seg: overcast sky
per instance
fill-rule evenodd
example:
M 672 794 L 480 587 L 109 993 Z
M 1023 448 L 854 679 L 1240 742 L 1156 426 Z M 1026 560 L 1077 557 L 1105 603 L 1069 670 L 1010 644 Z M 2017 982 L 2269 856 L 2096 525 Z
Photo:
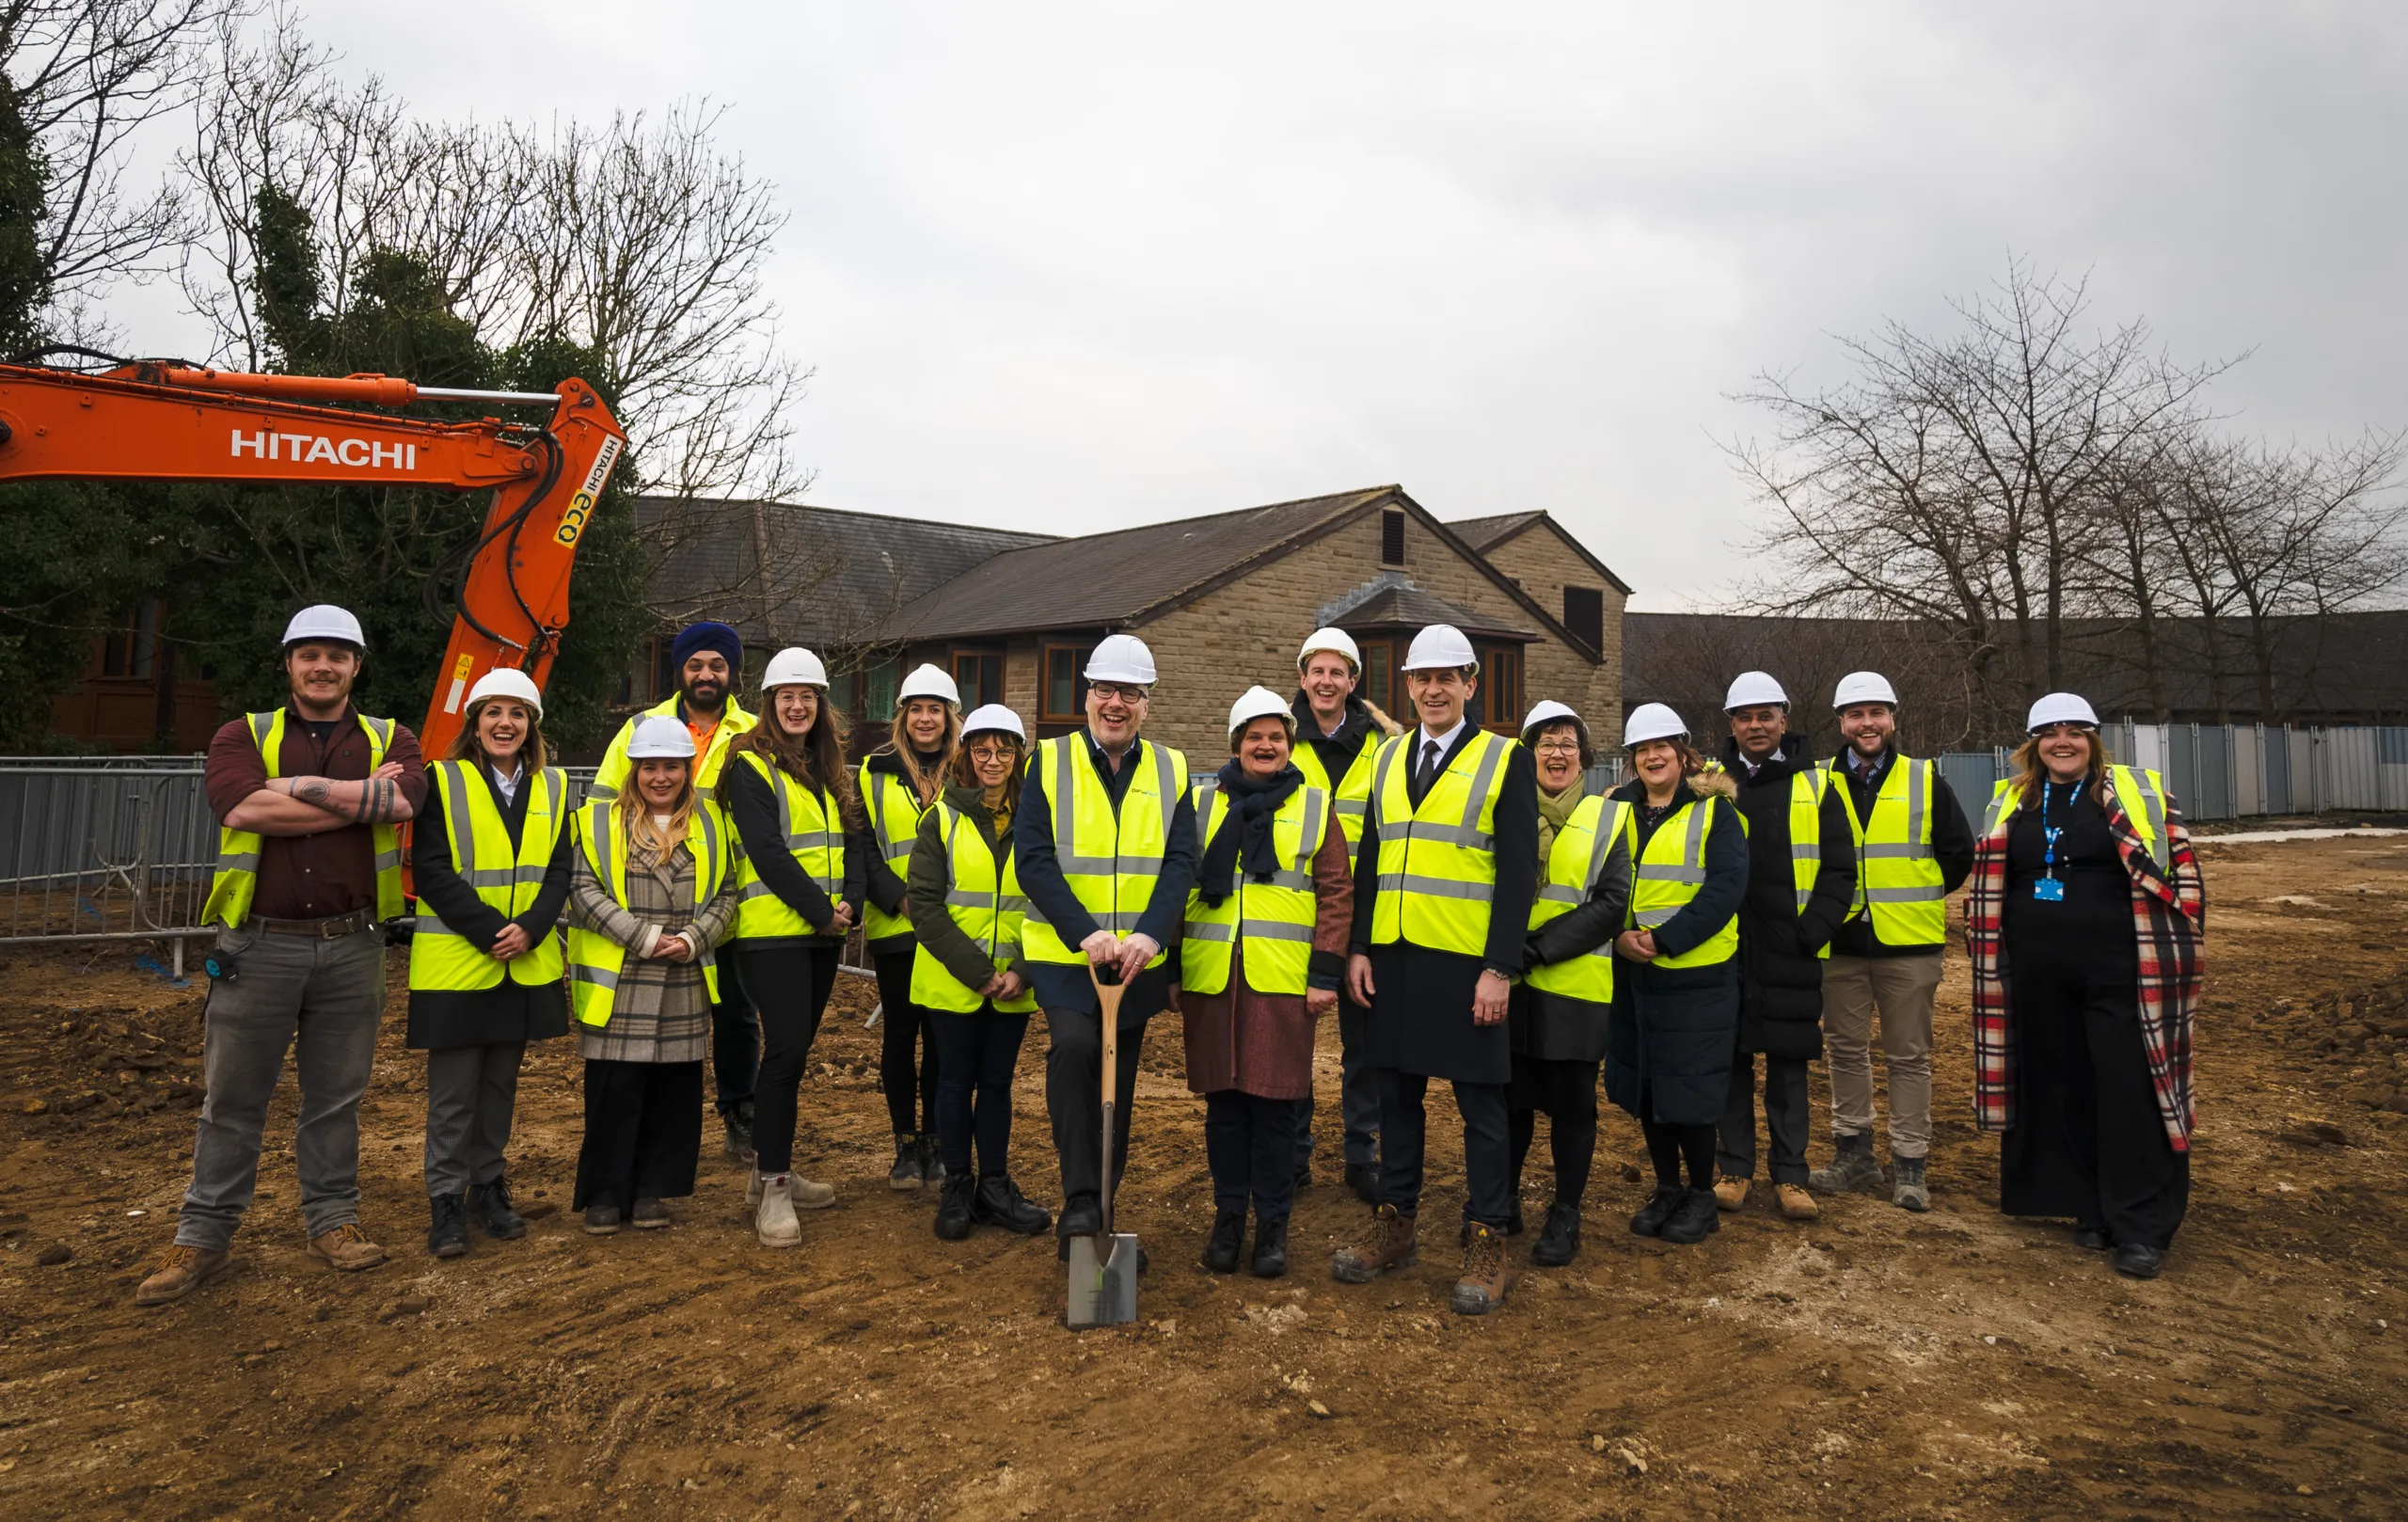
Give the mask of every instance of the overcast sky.
M 1832 333 L 1862 332 L 1887 316 L 1937 327 L 1948 297 L 1997 278 L 2010 249 L 2090 280 L 2100 322 L 2147 316 L 2181 358 L 2256 353 L 2217 392 L 2245 428 L 2310 438 L 2408 422 L 2408 216 L 2398 156 L 2408 140 L 2408 8 L 2394 5 L 2102 7 L 2096 5 L 1336 6 L 655 4 L 422 0 L 377 6 L 318 3 L 308 29 L 433 116 L 595 116 L 706 94 L 729 105 L 723 143 L 777 183 L 792 217 L 772 273 L 789 352 L 818 371 L 797 428 L 821 504 L 1057 531 L 1091 531 L 1396 481 L 1443 519 L 1544 507 L 1570 525 L 1657 610 L 1709 601 L 1733 571 L 1754 514 L 1716 444 L 1761 422 L 1724 399 L 1765 367 L 1829 372 Z

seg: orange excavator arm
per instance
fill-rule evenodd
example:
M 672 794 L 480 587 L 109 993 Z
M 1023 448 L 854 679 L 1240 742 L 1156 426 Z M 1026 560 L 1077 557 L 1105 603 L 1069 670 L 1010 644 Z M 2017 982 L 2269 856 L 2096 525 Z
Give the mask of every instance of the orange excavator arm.
M 439 389 L 380 374 L 333 378 L 241 373 L 143 360 L 98 373 L 0 364 L 0 481 L 54 478 L 407 486 L 495 492 L 482 533 L 465 572 L 452 634 L 420 737 L 428 758 L 443 756 L 458 733 L 466 692 L 483 673 L 504 664 L 523 669 L 542 689 L 569 613 L 568 588 L 578 544 L 625 444 L 625 434 L 598 395 L 581 380 L 564 380 L 551 394 Z M 385 417 L 320 403 L 399 407 L 417 401 L 551 407 L 547 422 L 441 421 Z

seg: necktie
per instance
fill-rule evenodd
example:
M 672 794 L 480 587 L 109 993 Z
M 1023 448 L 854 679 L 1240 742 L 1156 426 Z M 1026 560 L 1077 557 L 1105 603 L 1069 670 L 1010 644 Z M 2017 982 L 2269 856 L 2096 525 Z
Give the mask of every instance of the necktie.
M 1436 740 L 1426 740 L 1418 790 L 1425 795 L 1438 772 L 1441 749 Z

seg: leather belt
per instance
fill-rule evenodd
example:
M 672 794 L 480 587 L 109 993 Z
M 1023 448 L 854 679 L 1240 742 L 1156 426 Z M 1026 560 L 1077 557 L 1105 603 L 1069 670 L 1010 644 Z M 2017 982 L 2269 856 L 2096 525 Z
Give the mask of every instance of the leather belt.
M 280 919 L 253 915 L 248 922 L 263 932 L 331 940 L 375 928 L 373 910 L 364 908 L 346 914 L 312 919 Z

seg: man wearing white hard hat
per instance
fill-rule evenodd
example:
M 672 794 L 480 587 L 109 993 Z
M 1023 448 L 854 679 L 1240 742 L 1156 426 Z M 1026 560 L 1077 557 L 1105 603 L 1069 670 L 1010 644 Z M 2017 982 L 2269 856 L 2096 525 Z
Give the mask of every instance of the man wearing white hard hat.
M 1723 705 L 1730 734 L 1723 752 L 1723 766 L 1737 786 L 1734 802 L 1748 826 L 1750 866 L 1746 896 L 1738 911 L 1740 998 L 1738 1043 L 1726 1106 L 1718 1126 L 1716 1198 L 1721 1211 L 1742 1209 L 1756 1170 L 1756 1061 L 1764 1056 L 1763 1113 L 1770 1145 L 1769 1171 L 1781 1214 L 1791 1220 L 1814 1220 L 1820 1211 L 1808 1189 L 1809 1063 L 1822 1055 L 1823 966 L 1831 938 L 1849 914 L 1856 886 L 1856 858 L 1842 794 L 1789 729 L 1789 695 L 1770 674 L 1751 670 L 1734 679 Z
M 1328 790 L 1307 782 L 1292 759 L 1295 720 L 1286 700 L 1259 685 L 1240 695 L 1228 715 L 1231 760 L 1194 784 L 1194 804 L 1201 850 L 1185 914 L 1179 989 L 1189 1087 L 1205 1098 L 1207 1151 L 1217 1213 L 1201 1259 L 1214 1274 L 1236 1271 L 1250 1208 L 1256 1223 L 1250 1271 L 1259 1277 L 1279 1277 L 1288 1268 L 1287 1227 L 1294 1197 L 1298 1131 L 1307 1118 L 1317 1019 L 1336 1012 L 1351 928 L 1354 888 L 1344 841 Z
M 1293 761 L 1307 782 L 1334 797 L 1352 866 L 1368 803 L 1373 759 L 1381 741 L 1402 731 L 1377 705 L 1357 693 L 1361 672 L 1359 648 L 1344 630 L 1324 626 L 1307 637 L 1298 653 L 1299 690 L 1291 706 L 1295 726 Z M 1339 1015 L 1341 1059 L 1340 1113 L 1344 1183 L 1367 1204 L 1376 1206 L 1378 1088 L 1368 1058 L 1365 1026 L 1369 1012 L 1340 991 Z M 1297 1169 L 1299 1182 L 1307 1181 L 1313 1140 L 1309 1120 L 1314 1099 L 1309 1094 Z
M 1184 754 L 1141 737 L 1157 674 L 1151 652 L 1134 635 L 1112 634 L 1098 643 L 1085 667 L 1086 725 L 1077 733 L 1040 741 L 1027 771 L 1013 827 L 1018 876 L 1027 903 L 1022 931 L 1023 958 L 1050 1032 L 1046 1093 L 1066 1199 L 1056 1229 L 1065 1259 L 1069 1238 L 1101 1230 L 1101 1070 L 1100 1004 L 1088 969 L 1125 985 L 1117 1024 L 1114 1178 L 1125 1165 L 1137 1066 L 1146 1023 L 1165 1006 L 1172 975 L 1167 953 L 1177 943 L 1196 864 L 1195 817 Z
M 201 918 L 221 928 L 213 956 L 203 1057 L 206 1090 L 195 1144 L 193 1176 L 166 1261 L 137 1291 L 137 1304 L 157 1305 L 183 1297 L 226 1266 L 234 1232 L 252 1201 L 267 1109 L 291 1050 L 302 1099 L 293 1147 L 309 1253 L 341 1271 L 373 1267 L 386 1254 L 358 1226 L 357 1108 L 370 1076 L 385 987 L 384 927 L 404 910 L 398 829 L 425 802 L 426 777 L 416 736 L 397 721 L 362 715 L 351 700 L 367 642 L 356 616 L 335 605 L 314 605 L 293 614 L 281 642 L 285 703 L 223 725 L 210 745 L 203 786 L 220 827 L 217 864 Z
M 1858 885 L 1850 917 L 1834 934 L 1825 973 L 1823 1011 L 1836 1155 L 1830 1166 L 1811 1171 L 1809 1186 L 1820 1192 L 1880 1188 L 1885 1179 L 1874 1153 L 1875 1099 L 1871 1054 L 1877 1020 L 1888 1080 L 1893 1203 L 1917 1213 L 1928 1209 L 1927 1156 L 1931 1133 L 1931 1050 L 1934 998 L 1941 975 L 1947 896 L 1963 883 L 1973 863 L 1973 835 L 1967 816 L 1934 762 L 1903 754 L 1896 748 L 1897 694 L 1878 673 L 1858 672 L 1842 678 L 1832 700 L 1846 746 L 1830 766 L 1858 855 Z
M 1450 1301 L 1461 1314 L 1482 1314 L 1503 1304 L 1511 1279 L 1504 1241 L 1512 1212 L 1509 1086 L 1513 1066 L 1507 1017 L 1513 978 L 1519 975 L 1538 866 L 1538 819 L 1531 756 L 1521 745 L 1481 725 L 1478 658 L 1461 630 L 1439 624 L 1417 634 L 1403 666 L 1418 727 L 1381 746 L 1358 859 L 1349 979 L 1354 998 L 1371 1009 L 1370 1054 L 1381 1084 L 1381 1199 L 1365 1236 L 1333 1257 L 1334 1276 L 1363 1284 L 1414 1259 L 1424 1172 L 1426 1087 L 1433 1077 L 1450 1081 L 1464 1123 L 1468 1197 L 1464 1266 Z
M 724 623 L 703 619 L 682 628 L 673 641 L 671 663 L 678 690 L 627 720 L 607 748 L 587 796 L 613 799 L 630 772 L 627 748 L 638 723 L 645 717 L 669 717 L 685 723 L 696 746 L 695 784 L 704 797 L 713 797 L 732 742 L 753 726 L 755 718 L 735 697 L 743 664 L 743 647 L 737 630 Z M 733 1158 L 752 1158 L 751 1129 L 761 1039 L 759 1021 L 731 960 L 717 984 L 721 1002 L 714 1007 L 712 1061 L 716 1109 L 722 1121 L 725 1151 Z
M 916 945 L 907 899 L 909 862 L 924 814 L 935 806 L 958 745 L 960 695 L 952 675 L 927 662 L 906 674 L 899 686 L 887 741 L 861 762 L 857 788 L 872 833 L 863 867 L 866 896 L 864 932 L 879 989 L 881 1029 L 879 1073 L 896 1150 L 888 1181 L 897 1191 L 942 1186 L 945 1174 L 936 1134 L 935 1102 L 939 1078 L 936 1041 L 911 992 Z
M 519 1074 L 528 1043 L 563 1036 L 569 1026 L 562 948 L 556 928 L 570 892 L 573 847 L 566 773 L 547 764 L 540 691 L 524 671 L 497 667 L 470 688 L 451 756 L 429 766 L 429 792 L 411 836 L 412 872 L 420 909 L 410 948 L 406 1046 L 427 1052 L 424 1172 L 432 1216 L 427 1245 L 435 1257 L 456 1257 L 468 1251 L 470 1216 L 493 1241 L 523 1237 L 527 1221 L 514 1209 L 504 1165 Z

